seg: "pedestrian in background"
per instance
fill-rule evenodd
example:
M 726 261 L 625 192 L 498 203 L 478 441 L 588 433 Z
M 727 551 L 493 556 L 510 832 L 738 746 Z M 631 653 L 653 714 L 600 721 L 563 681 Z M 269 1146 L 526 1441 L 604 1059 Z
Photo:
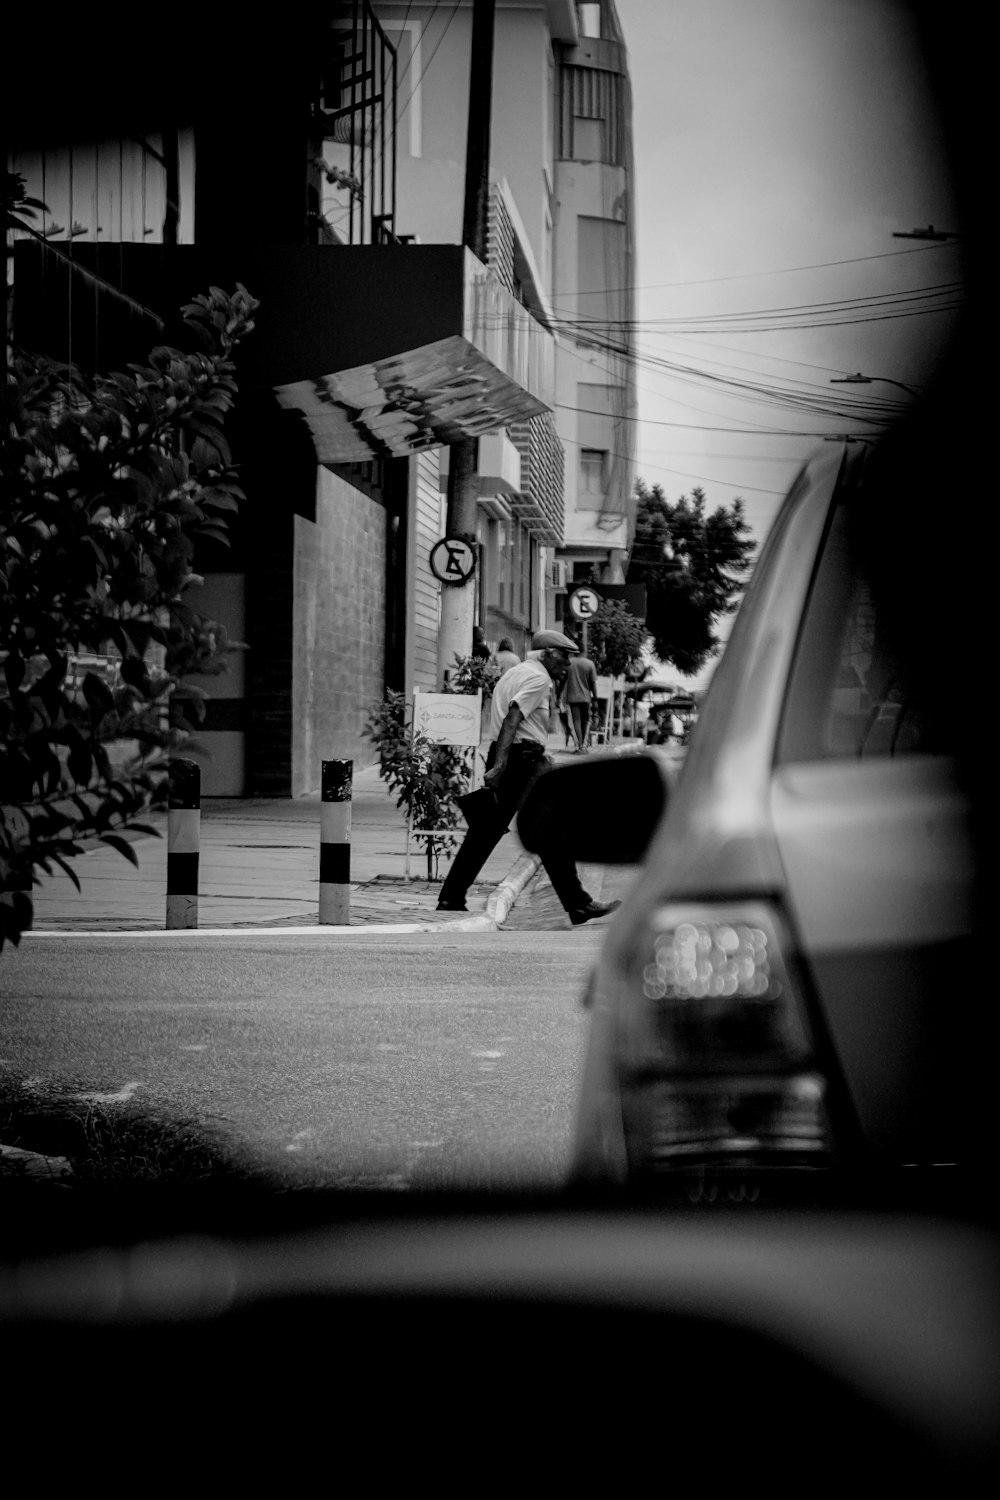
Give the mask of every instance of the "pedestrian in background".
M 557 706 L 559 719 L 565 738 L 564 748 L 569 749 L 575 742 L 569 708 L 565 696 L 565 678 L 559 690 Z
M 596 669 L 593 662 L 586 656 L 580 653 L 570 658 L 563 693 L 568 707 L 578 752 L 586 751 L 592 709 L 596 710 L 598 702 Z
M 491 699 L 491 742 L 487 756 L 484 784 L 496 793 L 496 811 L 468 829 L 443 885 L 437 907 L 438 911 L 465 911 L 468 889 L 509 827 L 534 779 L 549 762 L 546 751 L 552 701 L 578 647 L 567 637 L 556 631 L 540 631 L 532 639 L 533 656 L 507 671 L 496 684 Z M 573 857 L 554 844 L 539 854 L 557 896 L 575 926 L 613 912 L 621 903 L 597 903 L 582 886 Z
M 520 664 L 521 658 L 514 652 L 512 639 L 506 637 L 500 640 L 494 659 L 500 671 L 501 675 L 510 668 Z
M 488 659 L 491 655 L 482 627 L 474 625 L 472 633 L 472 647 L 471 654 L 474 659 Z

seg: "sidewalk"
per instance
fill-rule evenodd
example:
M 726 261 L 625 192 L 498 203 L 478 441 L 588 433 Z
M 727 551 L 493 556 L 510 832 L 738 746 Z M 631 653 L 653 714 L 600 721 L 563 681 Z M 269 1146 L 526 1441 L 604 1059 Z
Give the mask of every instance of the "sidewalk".
M 501 925 L 538 868 L 538 857 L 526 854 L 512 829 L 502 839 L 467 896 L 468 914 L 435 911 L 441 881 L 453 855 L 442 852 L 437 880 L 427 881 L 423 846 L 412 840 L 407 874 L 405 818 L 373 766 L 355 773 L 352 792 L 350 927 L 319 925 L 320 795 L 303 798 L 202 799 L 197 931 L 257 928 L 304 929 L 333 933 L 376 927 L 414 932 L 442 927 L 468 931 L 494 930 Z M 101 845 L 72 862 L 81 891 L 62 873 L 46 877 L 34 893 L 34 934 L 166 931 L 167 815 L 161 812 L 147 819 L 163 836 L 141 836 L 132 841 L 139 863 L 138 870 L 119 852 Z M 557 763 L 565 759 L 561 734 L 550 736 L 549 749 Z

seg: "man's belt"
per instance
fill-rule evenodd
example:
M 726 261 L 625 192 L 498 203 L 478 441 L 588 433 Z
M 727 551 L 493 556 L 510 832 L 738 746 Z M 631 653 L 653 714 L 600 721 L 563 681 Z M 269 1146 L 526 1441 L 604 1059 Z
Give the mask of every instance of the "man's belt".
M 536 742 L 528 741 L 515 741 L 510 748 L 511 753 L 515 752 L 528 759 L 541 759 L 546 757 L 545 747 Z

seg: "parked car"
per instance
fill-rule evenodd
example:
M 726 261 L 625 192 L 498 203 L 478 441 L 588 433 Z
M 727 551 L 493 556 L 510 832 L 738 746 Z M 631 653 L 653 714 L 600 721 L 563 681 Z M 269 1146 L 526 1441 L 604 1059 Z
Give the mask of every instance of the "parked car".
M 584 998 L 591 1018 L 575 1136 L 573 1182 L 631 1187 L 681 1183 L 685 1192 L 757 1192 L 783 1168 L 782 1182 L 944 1181 L 972 1163 L 984 1146 L 984 1081 L 976 1071 L 984 981 L 973 965 L 974 851 L 961 768 L 962 718 L 914 658 L 913 612 L 927 605 L 924 575 L 899 578 L 887 540 L 914 461 L 907 435 L 870 458 L 861 444 L 821 450 L 798 475 L 767 540 L 673 787 L 654 749 L 625 763 L 578 765 L 544 775 L 520 816 L 520 837 L 532 849 L 542 822 L 559 822 L 568 806 L 614 807 L 615 817 L 595 828 L 573 819 L 571 837 L 576 858 L 629 863 L 646 856 L 640 874 L 609 930 Z

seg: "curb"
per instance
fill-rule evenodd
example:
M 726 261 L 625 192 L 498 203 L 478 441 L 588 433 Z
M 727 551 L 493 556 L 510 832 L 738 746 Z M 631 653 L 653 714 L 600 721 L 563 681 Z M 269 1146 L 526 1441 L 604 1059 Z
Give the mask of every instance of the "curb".
M 492 932 L 502 927 L 514 903 L 540 865 L 539 857 L 522 852 L 510 870 L 489 895 L 486 912 L 450 922 L 433 921 L 393 924 L 299 926 L 295 925 L 251 927 L 234 926 L 167 929 L 150 928 L 80 930 L 52 929 L 28 929 L 21 937 L 50 938 L 136 937 L 165 936 L 174 938 L 241 935 L 248 936 L 347 936 L 373 932 L 388 935 L 405 935 L 427 932 Z
M 490 894 L 487 901 L 487 915 L 494 926 L 498 928 L 502 926 L 516 900 L 540 866 L 540 859 L 537 855 L 522 853 L 509 872 Z

